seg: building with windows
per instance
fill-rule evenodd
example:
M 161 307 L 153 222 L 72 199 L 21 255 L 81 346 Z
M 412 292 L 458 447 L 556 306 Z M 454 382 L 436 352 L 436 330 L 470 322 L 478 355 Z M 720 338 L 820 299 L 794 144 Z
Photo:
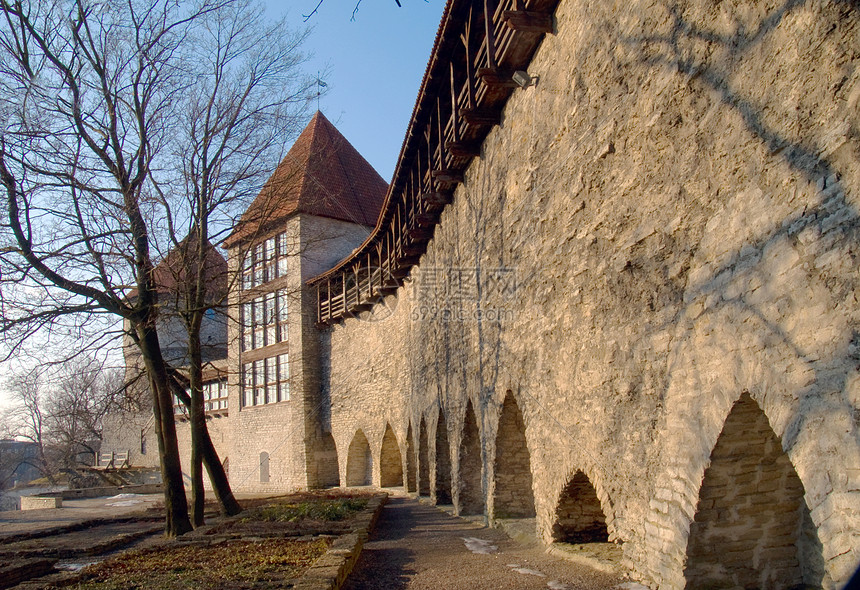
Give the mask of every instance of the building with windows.
M 228 254 L 226 261 L 215 248 L 206 274 L 213 289 L 209 300 L 221 302 L 204 320 L 204 341 L 210 344 L 204 352 L 204 396 L 210 434 L 222 459 L 228 462 L 230 477 L 237 489 L 282 490 L 287 488 L 337 484 L 337 462 L 327 420 L 329 411 L 319 401 L 318 337 L 315 326 L 317 301 L 302 284 L 332 266 L 365 240 L 375 223 L 388 185 L 321 112 L 316 113 L 223 245 Z M 158 466 L 158 460 L 151 416 L 146 411 L 137 416 L 113 415 L 103 443 L 106 449 L 129 450 L 133 465 Z M 177 367 L 185 363 L 184 328 L 174 313 L 162 313 L 159 328 L 166 357 Z M 182 244 L 155 269 L 165 310 L 171 309 L 179 277 L 176 268 Z M 185 408 L 176 400 L 175 409 L 183 458 L 190 454 L 190 435 Z M 129 378 L 139 374 L 131 347 Z

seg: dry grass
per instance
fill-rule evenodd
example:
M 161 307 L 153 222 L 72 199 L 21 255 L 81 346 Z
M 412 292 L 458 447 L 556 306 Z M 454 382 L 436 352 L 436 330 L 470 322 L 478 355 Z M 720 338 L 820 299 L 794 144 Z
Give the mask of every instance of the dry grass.
M 129 552 L 116 558 L 87 568 L 81 580 L 75 584 L 64 587 L 82 590 L 117 590 L 144 589 L 175 590 L 232 590 L 280 587 L 297 577 L 328 549 L 328 540 L 301 541 L 282 539 L 266 539 L 257 541 L 227 541 L 212 545 L 166 546 L 150 550 Z

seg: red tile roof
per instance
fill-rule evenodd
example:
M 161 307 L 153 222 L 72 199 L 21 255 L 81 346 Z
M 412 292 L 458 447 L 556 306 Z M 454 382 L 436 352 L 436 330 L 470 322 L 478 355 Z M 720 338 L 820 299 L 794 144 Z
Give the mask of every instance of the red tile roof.
M 192 278 L 196 273 L 196 256 L 197 240 L 196 236 L 188 236 L 175 247 L 154 267 L 153 274 L 156 288 L 160 296 L 176 299 L 184 299 L 185 291 L 182 286 L 186 282 L 186 269 L 190 271 Z M 228 288 L 228 267 L 225 259 L 212 244 L 207 241 L 205 246 L 204 273 L 204 280 L 207 291 L 206 302 L 219 302 L 225 299 Z M 137 290 L 133 289 L 129 292 L 128 299 L 134 299 L 137 295 Z M 184 262 L 187 255 L 192 262 L 187 269 Z
M 154 278 L 159 293 L 182 297 L 183 293 L 183 284 L 188 280 L 193 280 L 196 275 L 196 253 L 198 241 L 195 235 L 186 238 L 173 249 L 168 254 L 154 269 Z M 206 287 L 206 301 L 216 302 L 225 298 L 227 292 L 228 272 L 227 262 L 221 254 L 208 240 L 204 247 L 205 251 L 204 268 L 204 280 Z M 191 261 L 187 270 L 184 261 L 187 257 Z M 187 277 L 186 270 L 190 271 L 191 277 Z
M 224 242 L 224 246 L 229 248 L 267 233 L 274 226 L 292 214 L 301 212 L 371 226 L 376 224 L 388 186 L 381 177 L 321 112 L 317 111 L 309 123 L 243 216 L 232 233 Z

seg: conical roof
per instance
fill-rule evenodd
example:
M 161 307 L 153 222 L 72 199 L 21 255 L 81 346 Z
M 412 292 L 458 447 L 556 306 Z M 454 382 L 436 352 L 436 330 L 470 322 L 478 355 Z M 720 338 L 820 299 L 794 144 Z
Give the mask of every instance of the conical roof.
M 228 248 L 266 233 L 273 226 L 292 214 L 301 212 L 369 226 L 375 225 L 388 187 L 383 179 L 321 112 L 317 111 L 311 120 L 242 217 L 233 232 L 223 243 Z

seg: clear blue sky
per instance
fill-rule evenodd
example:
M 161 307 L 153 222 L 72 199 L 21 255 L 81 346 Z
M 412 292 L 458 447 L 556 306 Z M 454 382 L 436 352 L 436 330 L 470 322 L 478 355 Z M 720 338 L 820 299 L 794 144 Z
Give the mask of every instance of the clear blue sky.
M 386 181 L 390 181 L 434 40 L 444 6 L 444 0 L 401 0 L 401 8 L 392 0 L 362 0 L 354 21 L 350 21 L 356 0 L 324 0 L 317 13 L 306 24 L 314 27 L 305 48 L 314 55 L 306 67 L 311 74 L 328 68 L 327 94 L 321 98 L 320 109 L 382 176 Z M 286 14 L 290 25 L 295 28 L 304 26 L 302 15 L 312 12 L 318 0 L 292 0 L 288 3 L 276 0 L 266 0 L 267 9 L 273 17 Z

